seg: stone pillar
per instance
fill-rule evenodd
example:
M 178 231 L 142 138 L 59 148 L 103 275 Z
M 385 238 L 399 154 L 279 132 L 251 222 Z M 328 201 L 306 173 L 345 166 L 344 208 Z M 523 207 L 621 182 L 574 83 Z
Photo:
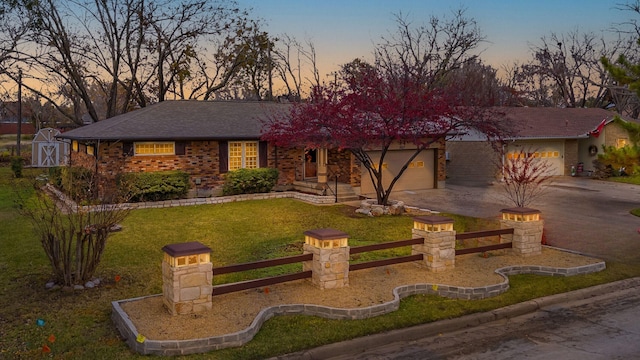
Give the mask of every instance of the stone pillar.
M 192 314 L 212 309 L 212 282 L 213 276 L 210 258 L 211 249 L 198 242 L 189 242 L 167 245 L 161 249 L 165 252 L 162 265 L 163 279 L 163 302 L 166 309 L 173 315 Z
M 326 228 L 324 229 L 311 230 L 304 232 L 305 238 L 305 242 L 303 248 L 305 254 L 313 253 L 313 260 L 303 262 L 303 271 L 311 270 L 312 274 L 311 283 L 321 289 L 341 288 L 349 286 L 349 257 L 348 234 L 334 229 Z
M 540 211 L 535 209 L 525 208 L 520 207 L 501 210 L 502 215 L 501 224 L 501 228 L 514 228 L 514 235 L 501 235 L 507 241 L 511 240 L 513 253 L 522 257 L 537 255 L 541 253 L 541 245 L 543 229 L 543 220 L 540 219 Z
M 412 254 L 423 254 L 425 263 L 429 271 L 434 272 L 440 272 L 455 268 L 455 230 L 453 230 L 453 220 L 449 218 L 441 216 L 422 216 L 420 217 L 415 217 L 412 232 L 412 238 L 424 238 L 423 244 L 415 245 L 412 246 Z

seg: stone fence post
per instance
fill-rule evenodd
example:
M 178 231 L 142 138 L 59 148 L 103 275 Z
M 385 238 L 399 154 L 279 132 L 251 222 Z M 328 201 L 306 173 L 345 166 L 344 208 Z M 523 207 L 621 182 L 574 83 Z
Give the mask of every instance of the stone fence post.
M 305 254 L 313 253 L 313 260 L 303 262 L 303 271 L 311 270 L 312 274 L 311 283 L 321 289 L 341 288 L 349 286 L 349 265 L 350 249 L 348 245 L 348 234 L 334 229 L 327 228 L 323 229 L 304 231 L 305 241 L 303 248 Z
M 167 310 L 173 315 L 192 314 L 212 309 L 212 283 L 213 275 L 210 255 L 211 249 L 198 242 L 188 242 L 166 245 L 161 249 L 165 252 L 162 264 L 163 282 L 163 303 Z
M 514 228 L 514 235 L 501 235 L 505 241 L 511 240 L 513 253 L 522 257 L 537 255 L 541 253 L 541 245 L 544 221 L 540 219 L 540 211 L 535 209 L 519 207 L 517 208 L 510 208 L 501 210 L 502 215 L 501 224 L 501 228 Z
M 412 238 L 424 238 L 424 244 L 412 245 L 412 254 L 423 254 L 425 263 L 429 271 L 436 272 L 440 272 L 455 268 L 455 230 L 453 230 L 453 220 L 449 218 L 441 216 L 423 216 L 414 218 L 412 233 Z

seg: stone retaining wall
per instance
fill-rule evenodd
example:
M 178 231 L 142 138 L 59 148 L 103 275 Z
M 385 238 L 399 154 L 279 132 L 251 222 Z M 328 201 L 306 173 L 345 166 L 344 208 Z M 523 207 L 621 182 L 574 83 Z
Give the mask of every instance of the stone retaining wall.
M 496 296 L 508 290 L 509 282 L 507 275 L 524 274 L 533 274 L 551 276 L 570 276 L 597 272 L 603 270 L 607 267 L 603 261 L 595 264 L 569 268 L 560 268 L 541 266 L 511 266 L 498 269 L 495 271 L 505 279 L 500 283 L 481 287 L 462 287 L 439 284 L 419 284 L 400 286 L 393 290 L 394 300 L 386 303 L 360 308 L 336 308 L 317 305 L 297 304 L 285 304 L 262 309 L 248 328 L 234 333 L 207 338 L 188 340 L 154 340 L 144 339 L 139 333 L 121 306 L 122 303 L 140 300 L 144 298 L 137 298 L 112 302 L 112 319 L 129 346 L 137 353 L 168 356 L 182 355 L 207 352 L 232 347 L 241 346 L 253 339 L 263 324 L 269 319 L 276 315 L 305 314 L 331 319 L 351 320 L 368 318 L 392 312 L 398 309 L 401 299 L 412 295 L 423 294 L 436 294 L 444 297 L 456 299 L 478 300 Z

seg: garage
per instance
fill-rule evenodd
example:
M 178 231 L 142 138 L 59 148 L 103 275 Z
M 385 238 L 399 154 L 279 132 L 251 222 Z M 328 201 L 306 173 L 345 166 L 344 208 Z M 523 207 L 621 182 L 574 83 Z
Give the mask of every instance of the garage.
M 422 151 L 410 164 L 401 177 L 394 186 L 393 191 L 435 189 L 435 160 L 436 152 L 433 148 Z M 402 167 L 410 157 L 414 154 L 415 150 L 389 150 L 385 156 L 385 161 L 382 166 L 384 188 L 388 187 L 392 180 L 400 171 Z M 375 191 L 367 170 L 362 167 L 361 195 L 374 195 Z M 379 162 L 381 151 L 373 151 L 369 153 L 375 165 Z

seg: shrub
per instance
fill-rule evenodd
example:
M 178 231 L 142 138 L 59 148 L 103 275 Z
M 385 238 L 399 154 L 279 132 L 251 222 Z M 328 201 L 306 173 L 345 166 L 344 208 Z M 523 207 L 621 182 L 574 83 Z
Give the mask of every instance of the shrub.
M 129 173 L 120 174 L 117 178 L 117 185 L 120 192 L 128 194 L 132 201 L 155 201 L 166 200 L 184 197 L 190 188 L 189 178 L 189 174 L 181 171 L 164 171 L 160 172 L 151 172 Z
M 94 181 L 93 172 L 87 168 L 76 166 L 78 167 L 70 167 L 60 167 L 60 173 L 59 188 L 72 199 L 77 202 L 81 202 L 93 199 L 94 194 Z
M 275 185 L 278 178 L 278 172 L 276 169 L 268 168 L 258 168 L 256 169 L 240 169 L 228 172 L 225 178 L 225 182 L 223 186 L 223 194 L 226 195 L 248 194 L 255 193 L 263 193 L 270 192 Z
M 11 158 L 11 168 L 16 178 L 20 178 L 22 177 L 23 163 L 23 159 L 20 157 L 16 156 Z
M 620 148 L 610 147 L 604 147 L 604 152 L 598 155 L 598 159 L 593 162 L 596 168 L 596 177 L 606 178 L 612 176 L 621 176 L 620 169 L 624 168 L 627 175 L 635 175 L 640 174 L 640 148 L 635 146 L 625 146 Z

